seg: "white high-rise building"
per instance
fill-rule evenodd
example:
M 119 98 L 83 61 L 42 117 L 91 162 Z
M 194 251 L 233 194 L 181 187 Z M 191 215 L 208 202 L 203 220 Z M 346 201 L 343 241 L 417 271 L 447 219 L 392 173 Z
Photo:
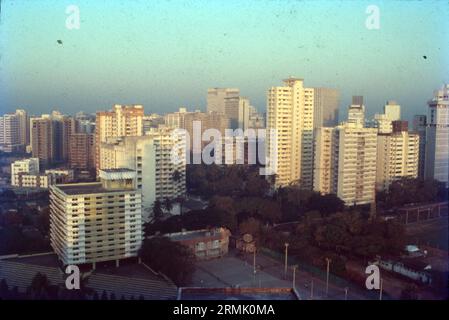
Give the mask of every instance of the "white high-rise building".
M 23 146 L 23 150 L 30 142 L 30 132 L 29 119 L 28 115 L 26 111 L 22 109 L 17 109 L 15 113 L 16 114 L 18 118 L 19 132 L 19 143 Z
M 397 102 L 393 100 L 388 100 L 384 107 L 384 113 L 390 121 L 399 121 L 401 118 L 401 108 L 399 104 L 397 104 Z
M 338 172 L 337 169 L 338 162 L 336 162 L 334 153 L 336 149 L 334 144 L 338 143 L 334 137 L 335 127 L 321 127 L 316 129 L 315 130 L 314 162 L 314 176 L 313 189 L 323 194 L 329 194 L 335 192 L 335 187 L 332 181 L 336 181 Z
M 20 126 L 19 117 L 15 114 L 6 114 L 0 117 L 0 150 L 10 153 L 11 152 L 15 152 L 20 151 L 21 147 L 20 134 Z
M 348 111 L 348 117 L 347 122 L 355 124 L 355 125 L 364 127 L 365 125 L 365 107 L 363 103 L 363 97 L 361 96 L 353 96 L 352 100 L 352 104 L 349 106 Z
M 331 193 L 335 194 L 348 205 L 368 204 L 374 201 L 375 192 L 377 149 L 377 129 L 373 128 L 365 128 L 359 124 L 351 123 L 346 123 L 333 128 L 322 128 L 318 130 L 315 143 L 315 167 L 314 190 L 324 194 Z
M 434 92 L 434 97 L 428 103 L 429 108 L 427 120 L 426 141 L 425 168 L 425 178 L 431 179 L 435 179 L 446 184 L 446 187 L 449 187 L 449 85 L 445 85 L 441 89 Z
M 180 132 L 177 135 L 173 134 L 173 128 L 163 127 L 151 129 L 145 136 L 135 137 L 131 137 L 111 138 L 100 145 L 100 164 L 102 168 L 110 169 L 119 168 L 128 168 L 136 171 L 136 188 L 142 191 L 142 200 L 144 219 L 148 220 L 150 211 L 155 200 L 163 201 L 167 198 L 172 200 L 185 195 L 186 188 L 185 183 L 186 166 L 185 151 L 185 135 Z M 177 154 L 180 159 L 179 163 L 172 161 L 172 154 L 173 150 L 177 150 Z
M 426 115 L 415 115 L 413 119 L 413 131 L 419 134 L 419 158 L 418 177 L 422 179 L 424 178 L 425 159 L 426 139 L 426 130 L 427 120 Z
M 94 268 L 97 262 L 115 260 L 118 267 L 119 260 L 137 256 L 143 237 L 141 202 L 141 193 L 135 186 L 136 173 L 132 170 L 126 169 L 114 169 L 112 170 L 100 170 L 99 174 L 100 182 L 54 185 L 50 187 L 50 236 L 51 246 L 58 256 L 63 265 L 75 265 L 92 263 Z
M 276 135 L 274 138 L 269 134 L 267 142 L 267 149 L 270 155 L 277 159 L 269 166 L 276 174 L 275 186 L 283 186 L 293 183 L 300 183 L 301 187 L 307 189 L 312 189 L 313 179 L 313 121 L 314 99 L 314 88 L 305 88 L 303 84 L 303 79 L 291 78 L 284 80 L 284 86 L 276 87 L 272 87 L 268 90 L 267 103 L 267 125 L 268 133 L 272 129 L 276 129 Z
M 238 119 L 238 125 L 237 127 L 243 130 L 250 129 L 257 129 L 265 127 L 264 121 L 264 117 L 260 114 L 259 114 L 254 106 L 252 106 L 248 98 L 241 97 L 239 98 Z
M 400 106 L 394 100 L 390 100 L 384 105 L 384 114 L 375 114 L 375 125 L 377 126 L 379 134 L 388 134 L 392 133 L 393 129 L 392 122 L 400 120 L 401 112 Z
M 416 133 L 409 133 L 407 123 L 406 121 L 393 121 L 393 131 L 389 134 L 379 134 L 377 138 L 378 147 L 377 152 L 377 165 L 376 186 L 378 190 L 386 190 L 393 181 L 405 177 L 415 178 L 418 176 L 419 158 L 419 135 Z

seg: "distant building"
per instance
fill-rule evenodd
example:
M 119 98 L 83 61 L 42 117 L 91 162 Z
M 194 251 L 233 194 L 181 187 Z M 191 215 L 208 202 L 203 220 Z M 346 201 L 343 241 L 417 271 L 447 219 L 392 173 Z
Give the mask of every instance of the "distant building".
M 35 175 L 39 174 L 39 159 L 37 158 L 28 158 L 30 159 L 25 159 L 16 161 L 11 164 L 11 185 L 15 186 L 19 186 L 20 185 L 20 181 L 19 176 L 22 174 L 30 174 Z
M 392 125 L 393 121 L 399 121 L 401 113 L 400 110 L 400 106 L 394 101 L 388 101 L 384 107 L 384 114 L 376 114 L 375 117 L 376 126 L 380 134 L 390 134 L 393 130 Z
M 8 153 L 21 151 L 22 146 L 20 142 L 20 134 L 19 119 L 16 114 L 6 114 L 0 117 L 0 150 Z
M 273 137 L 268 134 L 267 145 L 267 156 L 275 158 L 274 163 L 269 164 L 269 168 L 276 174 L 276 179 L 275 183 L 276 187 L 288 185 L 292 183 L 299 183 L 303 189 L 312 189 L 313 179 L 313 122 L 314 100 L 314 88 L 305 88 L 303 79 L 291 78 L 284 80 L 284 86 L 272 87 L 268 90 L 267 99 L 267 128 L 268 132 L 273 129 L 277 134 Z
M 18 109 L 15 113 L 18 118 L 19 126 L 19 143 L 23 146 L 23 150 L 30 142 L 30 126 L 29 117 L 26 111 L 22 109 Z
M 94 270 L 96 262 L 115 260 L 118 266 L 120 259 L 136 256 L 141 245 L 143 235 L 142 228 L 141 193 L 136 187 L 136 173 L 132 170 L 124 169 L 99 171 L 100 182 L 56 185 L 50 187 L 50 235 L 51 245 L 58 256 L 63 265 L 93 263 Z
M 314 116 L 313 114 L 314 121 L 313 126 L 314 130 L 321 127 L 332 127 L 338 125 L 338 117 L 340 97 L 339 91 L 335 89 L 329 88 L 314 88 Z
M 352 100 L 352 104 L 348 107 L 348 117 L 347 122 L 350 123 L 363 127 L 365 124 L 365 107 L 363 103 L 363 97 L 361 96 L 353 96 Z
M 389 134 L 379 134 L 377 138 L 377 165 L 376 184 L 378 190 L 386 190 L 393 181 L 405 177 L 415 178 L 418 176 L 419 154 L 419 135 L 415 133 L 408 133 L 407 121 L 393 121 L 393 132 Z
M 223 228 L 217 228 L 215 229 L 207 229 L 166 234 L 164 236 L 169 238 L 171 240 L 182 244 L 191 249 L 197 259 L 202 260 L 216 258 L 226 255 L 228 253 L 230 230 Z
M 48 169 L 43 172 L 47 175 L 52 175 L 55 184 L 59 184 L 72 182 L 74 179 L 74 174 L 73 170 L 69 169 Z
M 418 176 L 420 179 L 424 178 L 425 159 L 426 139 L 426 127 L 427 123 L 425 115 L 415 115 L 413 121 L 413 131 L 419 135 L 419 157 Z
M 326 194 L 331 193 L 335 194 L 348 205 L 355 205 L 372 203 L 374 200 L 376 175 L 377 149 L 377 129 L 373 128 L 365 128 L 359 123 L 346 123 L 333 128 L 321 128 L 317 133 L 315 144 L 315 165 L 314 190 Z
M 243 130 L 265 128 L 265 121 L 263 116 L 257 112 L 255 108 L 251 105 L 248 98 L 239 97 L 238 116 L 238 122 L 237 127 Z
M 58 183 L 65 183 L 73 180 L 73 171 L 65 169 L 55 169 L 47 170 L 43 173 L 40 172 L 39 163 L 39 158 L 30 158 L 16 161 L 11 164 L 11 185 L 16 187 L 27 188 L 48 188 L 52 185 Z
M 176 163 L 172 161 L 172 152 L 176 145 L 185 146 L 185 136 L 180 134 L 178 135 L 172 135 L 173 128 L 163 127 L 150 130 L 145 136 L 135 137 L 110 138 L 105 142 L 100 144 L 100 166 L 102 169 L 125 168 L 136 170 L 136 188 L 142 191 L 142 202 L 144 210 L 144 220 L 148 219 L 151 208 L 155 200 L 163 201 L 168 198 L 172 200 L 185 195 L 186 190 L 185 179 L 186 171 L 185 152 L 185 148 L 179 149 L 180 162 Z
M 240 90 L 236 88 L 212 88 L 208 89 L 207 96 L 207 112 L 214 112 L 218 113 L 225 114 L 232 117 L 232 115 L 236 112 L 235 108 L 238 108 L 238 100 L 236 105 L 233 103 L 236 101 L 232 101 L 233 97 L 238 99 L 240 94 Z M 225 100 L 230 99 L 232 100 Z
M 429 107 L 427 120 L 426 137 L 425 173 L 425 178 L 430 179 L 435 179 L 446 184 L 446 187 L 449 187 L 449 85 L 445 85 L 443 88 L 434 92 L 434 97 L 428 103 Z
M 31 142 L 32 156 L 39 158 L 41 166 L 48 166 L 57 163 L 67 162 L 69 154 L 70 137 L 77 132 L 77 122 L 74 118 L 62 115 L 58 112 L 54 112 L 50 115 L 43 115 L 39 118 L 33 118 L 30 120 L 31 124 Z
M 71 134 L 69 145 L 69 154 L 68 158 L 69 162 L 69 167 L 73 169 L 84 170 L 89 170 L 95 168 L 95 157 L 94 134 L 82 133 Z
M 129 106 L 121 105 L 114 105 L 113 110 L 97 112 L 96 117 L 96 135 L 95 139 L 96 147 L 96 151 L 95 155 L 97 172 L 100 168 L 99 147 L 102 142 L 106 142 L 107 138 L 129 136 L 143 136 L 143 125 L 144 109 L 142 105 L 133 105 Z

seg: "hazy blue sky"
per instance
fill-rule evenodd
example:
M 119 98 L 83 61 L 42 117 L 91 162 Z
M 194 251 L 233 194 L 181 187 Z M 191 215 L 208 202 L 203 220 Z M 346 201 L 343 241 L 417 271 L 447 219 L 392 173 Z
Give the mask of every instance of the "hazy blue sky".
M 326 86 L 338 88 L 342 95 L 341 107 L 345 109 L 353 94 L 364 95 L 369 115 L 380 110 L 387 99 L 395 99 L 402 105 L 405 119 L 416 113 L 426 113 L 426 102 L 431 96 L 433 90 L 449 80 L 449 1 L 398 2 L 384 1 L 359 2 L 355 1 L 223 1 L 102 1 L 98 0 L 86 1 L 2 0 L 1 5 L 0 42 L 0 113 L 20 107 L 28 109 L 33 113 L 44 113 L 56 108 L 68 114 L 81 110 L 92 112 L 99 109 L 107 109 L 114 103 L 142 103 L 147 112 L 170 112 L 181 106 L 205 109 L 207 87 L 239 87 L 243 96 L 248 96 L 259 110 L 264 110 L 266 105 L 265 96 L 268 87 L 282 84 L 280 80 L 291 75 L 304 78 L 306 86 Z M 79 5 L 82 27 L 78 30 L 68 30 L 65 26 L 66 17 L 65 8 L 71 4 Z M 380 7 L 380 30 L 369 30 L 365 27 L 366 9 L 371 3 Z M 60 38 L 64 45 L 56 43 Z

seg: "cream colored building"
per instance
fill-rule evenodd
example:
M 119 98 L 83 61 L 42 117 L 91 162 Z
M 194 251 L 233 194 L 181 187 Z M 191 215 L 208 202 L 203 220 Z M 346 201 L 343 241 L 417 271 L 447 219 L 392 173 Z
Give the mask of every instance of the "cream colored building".
M 16 161 L 11 164 L 11 185 L 13 186 L 25 188 L 49 188 L 49 186 L 54 184 L 73 180 L 73 170 L 63 169 L 47 169 L 44 173 L 40 173 L 39 160 L 38 158 L 30 158 Z
M 384 107 L 384 114 L 375 114 L 375 123 L 378 129 L 379 134 L 389 134 L 393 132 L 392 122 L 400 120 L 401 111 L 400 106 L 395 101 L 389 100 Z
M 415 178 L 418 176 L 419 158 L 419 135 L 416 133 L 409 133 L 406 127 L 402 127 L 402 130 L 395 130 L 389 134 L 379 134 L 377 138 L 378 147 L 377 152 L 377 164 L 376 187 L 379 190 L 386 190 L 392 181 L 405 177 Z
M 352 123 L 346 123 L 333 128 L 323 128 L 318 131 L 315 146 L 315 167 L 314 190 L 324 194 L 331 193 L 335 194 L 349 206 L 370 203 L 374 200 L 376 176 L 377 148 L 377 129 L 373 128 L 365 128 L 360 125 Z
M 141 204 L 141 193 L 136 188 L 135 181 L 136 175 L 133 170 L 125 169 L 99 171 L 100 182 L 56 185 L 50 187 L 50 235 L 51 245 L 61 261 L 65 265 L 93 264 L 94 269 L 97 262 L 115 260 L 118 265 L 120 259 L 137 256 L 143 238 Z
M 276 131 L 276 135 L 273 137 L 268 133 L 267 148 L 269 155 L 275 157 L 275 161 L 268 167 L 276 173 L 275 184 L 277 187 L 299 182 L 304 189 L 312 189 L 313 179 L 313 121 L 314 99 L 314 88 L 304 88 L 303 79 L 293 78 L 284 80 L 284 86 L 269 88 L 267 96 L 267 129 L 269 133 L 272 128 Z
M 19 178 L 20 174 L 29 174 L 34 175 L 39 174 L 39 159 L 37 158 L 27 158 L 29 159 L 25 159 L 14 161 L 16 162 L 11 163 L 11 185 L 14 186 L 19 186 Z
M 167 198 L 172 200 L 185 195 L 186 188 L 185 183 L 186 168 L 185 149 L 185 135 L 180 132 L 177 135 L 173 134 L 173 128 L 163 127 L 151 129 L 145 136 L 134 137 L 111 138 L 100 145 L 100 163 L 101 167 L 106 169 L 121 168 L 128 168 L 136 171 L 136 188 L 142 191 L 142 202 L 144 213 L 144 219 L 148 220 L 150 211 L 155 200 L 163 201 Z M 172 161 L 172 151 L 176 149 L 181 162 L 177 163 Z
M 99 161 L 99 146 L 102 142 L 106 142 L 107 138 L 129 136 L 143 136 L 143 125 L 144 109 L 142 105 L 133 105 L 129 106 L 121 105 L 114 105 L 113 109 L 110 111 L 97 112 L 96 117 L 96 135 L 95 140 L 96 148 L 96 165 L 97 171 L 101 169 Z
M 334 146 L 336 142 L 334 138 L 334 132 L 336 129 L 332 127 L 322 127 L 315 130 L 314 163 L 314 190 L 324 194 L 334 193 L 333 181 L 336 179 L 337 170 L 335 161 L 334 151 L 335 153 Z

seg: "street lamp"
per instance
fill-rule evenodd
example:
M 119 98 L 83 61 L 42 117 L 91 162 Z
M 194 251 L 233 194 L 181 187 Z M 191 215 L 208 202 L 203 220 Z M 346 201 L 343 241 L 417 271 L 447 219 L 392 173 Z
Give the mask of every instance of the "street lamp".
M 256 273 L 256 247 L 254 247 L 253 256 L 253 271 L 255 275 Z
M 327 272 L 326 279 L 326 297 L 328 296 L 329 280 L 329 272 L 331 259 L 326 257 L 325 259 L 327 264 L 327 269 L 326 267 Z
M 380 282 L 380 287 L 379 296 L 379 300 L 382 300 L 383 283 L 383 279 L 381 277 Z
M 311 290 L 310 299 L 313 300 L 314 286 L 314 281 L 315 280 L 311 279 Z
M 287 272 L 288 256 L 288 249 L 289 243 L 285 242 L 287 243 L 284 243 L 285 247 L 285 259 L 284 274 L 285 279 L 287 276 Z
M 293 282 L 292 280 L 293 285 L 293 289 L 297 288 L 296 287 L 296 270 L 298 267 L 298 265 L 294 265 L 293 268 Z

